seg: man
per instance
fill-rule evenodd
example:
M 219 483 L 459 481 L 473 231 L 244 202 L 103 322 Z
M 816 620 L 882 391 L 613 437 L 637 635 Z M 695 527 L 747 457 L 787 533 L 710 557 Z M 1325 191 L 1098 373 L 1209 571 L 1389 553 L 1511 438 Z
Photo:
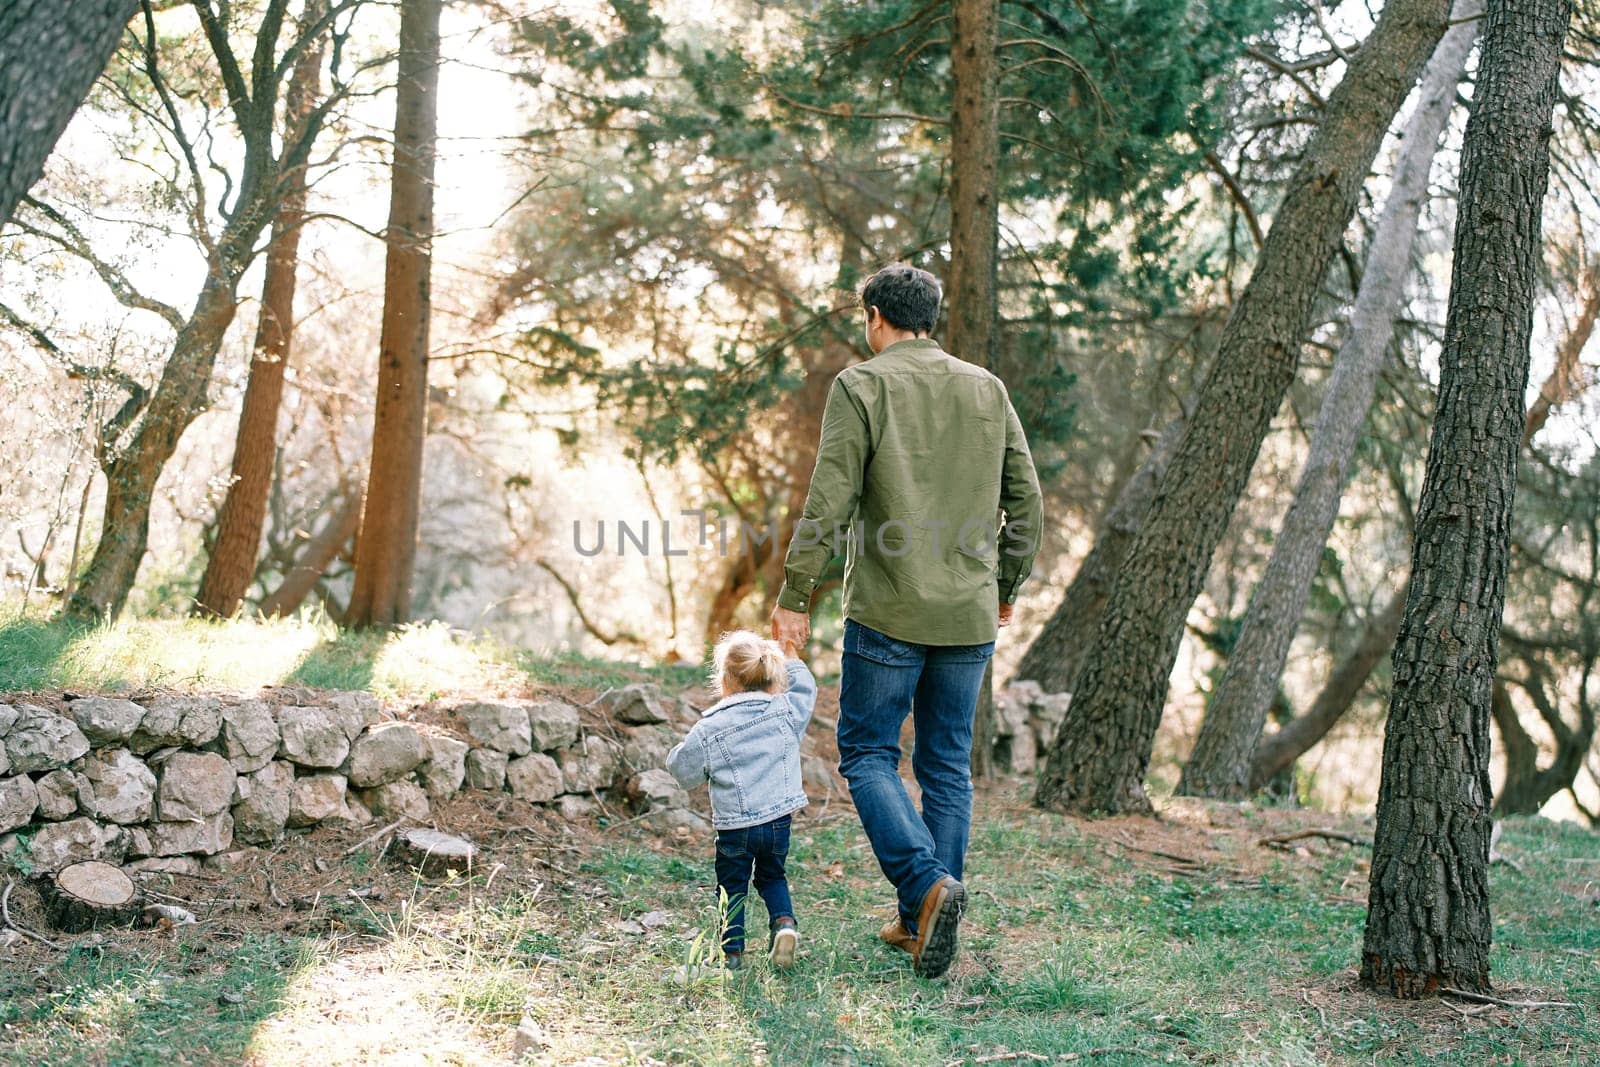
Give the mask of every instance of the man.
M 896 888 L 900 915 L 879 933 L 884 942 L 911 953 L 915 972 L 931 979 L 943 975 L 954 958 L 966 895 L 961 879 L 971 816 L 970 757 L 974 711 L 999 626 L 1008 625 L 1019 587 L 1030 571 L 1042 523 L 1040 493 L 1027 442 L 1003 384 L 992 373 L 947 354 L 930 337 L 943 293 L 929 272 L 899 263 L 874 273 L 861 292 L 871 358 L 838 374 L 826 404 L 817 459 L 802 518 L 787 554 L 784 584 L 771 620 L 775 638 L 805 644 L 810 601 L 822 568 L 842 546 L 847 554 L 843 599 L 846 622 L 838 731 L 840 766 L 882 871 Z M 919 814 L 899 776 L 900 729 L 909 710 L 914 722 L 913 770 L 923 792 Z

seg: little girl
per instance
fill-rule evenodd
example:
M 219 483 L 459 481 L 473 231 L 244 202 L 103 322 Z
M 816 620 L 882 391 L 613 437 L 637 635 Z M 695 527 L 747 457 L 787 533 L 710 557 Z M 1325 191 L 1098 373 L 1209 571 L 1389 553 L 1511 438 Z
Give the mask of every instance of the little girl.
M 711 688 L 720 697 L 668 756 L 667 767 L 686 790 L 709 780 L 714 827 L 717 831 L 716 874 L 726 916 L 721 943 L 727 968 L 738 971 L 742 967 L 744 946 L 744 906 L 752 875 L 769 914 L 771 959 L 778 969 L 792 967 L 799 938 L 785 873 L 792 814 L 808 804 L 802 788 L 799 745 L 815 705 L 817 690 L 814 678 L 789 645 L 784 648 L 747 630 L 725 634 L 714 649 Z

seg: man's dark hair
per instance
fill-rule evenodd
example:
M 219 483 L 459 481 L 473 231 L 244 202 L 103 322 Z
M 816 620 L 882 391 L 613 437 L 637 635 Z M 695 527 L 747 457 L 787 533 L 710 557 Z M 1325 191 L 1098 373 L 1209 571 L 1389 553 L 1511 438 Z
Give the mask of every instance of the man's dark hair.
M 863 308 L 878 307 L 885 320 L 893 327 L 918 333 L 931 332 L 936 322 L 942 295 L 942 286 L 933 274 L 900 262 L 883 268 L 869 278 L 862 289 L 861 298 Z

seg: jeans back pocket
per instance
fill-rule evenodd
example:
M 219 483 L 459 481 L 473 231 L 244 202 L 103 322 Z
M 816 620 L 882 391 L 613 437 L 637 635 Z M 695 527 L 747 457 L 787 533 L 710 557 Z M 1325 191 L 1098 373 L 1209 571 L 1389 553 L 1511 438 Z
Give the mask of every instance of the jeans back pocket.
M 852 620 L 847 620 L 843 646 L 845 651 L 880 664 L 890 666 L 918 666 L 924 661 L 924 646 L 899 640 Z

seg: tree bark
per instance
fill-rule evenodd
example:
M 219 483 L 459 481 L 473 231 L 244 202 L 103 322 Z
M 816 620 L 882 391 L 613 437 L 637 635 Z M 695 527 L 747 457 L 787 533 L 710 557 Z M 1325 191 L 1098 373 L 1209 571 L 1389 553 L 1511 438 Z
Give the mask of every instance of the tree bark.
M 1044 765 L 1035 802 L 1052 809 L 1093 812 L 1150 811 L 1142 783 L 1187 616 L 1283 396 L 1294 378 L 1314 298 L 1356 205 L 1362 184 L 1390 123 L 1445 29 L 1448 0 L 1390 0 L 1368 40 L 1352 56 L 1280 205 L 1249 283 L 1228 318 L 1215 364 L 1200 391 L 1197 406 L 1117 579 L 1076 682 L 1075 697 Z
M 384 303 L 371 461 L 363 518 L 357 540 L 355 578 L 347 620 L 354 625 L 389 625 L 406 621 L 410 614 L 412 576 L 416 551 L 426 417 L 426 386 L 431 300 L 430 286 L 441 0 L 402 0 L 400 46 Z
M 1069 583 L 1061 602 L 1027 650 L 1016 672 L 1016 678 L 1036 680 L 1046 692 L 1070 692 L 1119 570 L 1142 523 L 1161 478 L 1187 425 L 1186 411 L 1168 423 L 1139 467 L 1123 484 L 1096 531 L 1094 542 Z
M 137 0 L 76 0 L 65 5 L 57 0 L 11 0 L 0 7 L 0 226 L 9 221 L 20 200 L 39 179 L 50 152 L 112 56 L 123 30 L 137 9 Z
M 1312 431 L 1305 466 L 1268 563 L 1253 594 L 1238 638 L 1207 709 L 1194 749 L 1181 775 L 1178 794 L 1236 799 L 1247 793 L 1254 747 L 1265 724 L 1339 508 L 1340 501 L 1403 302 L 1420 213 L 1428 195 L 1430 171 L 1478 30 L 1481 0 L 1456 0 L 1452 15 L 1457 21 L 1444 35 L 1423 73 L 1420 97 L 1404 128 L 1390 192 L 1374 232 L 1345 340 L 1337 356 Z
M 1440 367 L 1439 399 L 1419 506 L 1405 616 L 1394 654 L 1394 687 L 1385 737 L 1361 974 L 1362 984 L 1408 999 L 1447 987 L 1484 992 L 1489 986 L 1490 709 L 1510 552 L 1510 536 L 1541 244 L 1541 209 L 1548 181 L 1549 139 L 1561 54 L 1571 14 L 1570 0 L 1490 0 L 1474 107 L 1465 132 L 1451 290 Z
M 237 432 L 230 484 L 218 514 L 217 533 L 196 597 L 197 614 L 229 619 L 237 611 L 255 572 L 271 484 L 278 417 L 291 347 L 298 253 L 307 193 L 306 167 L 294 167 L 279 181 L 282 192 L 267 253 L 260 313 L 250 369 Z M 292 139 L 301 136 L 317 100 L 324 49 L 320 41 L 316 47 L 307 47 L 298 55 L 285 96 L 285 125 Z M 313 0 L 300 20 L 307 33 L 326 12 L 327 0 Z
M 993 370 L 998 316 L 997 282 L 999 126 L 998 101 L 998 0 L 954 0 L 952 8 L 951 76 L 952 85 L 951 196 L 951 251 L 947 305 L 947 349 L 961 359 Z M 986 777 L 990 772 L 995 729 L 991 668 L 985 674 L 975 714 L 971 752 L 972 774 Z

